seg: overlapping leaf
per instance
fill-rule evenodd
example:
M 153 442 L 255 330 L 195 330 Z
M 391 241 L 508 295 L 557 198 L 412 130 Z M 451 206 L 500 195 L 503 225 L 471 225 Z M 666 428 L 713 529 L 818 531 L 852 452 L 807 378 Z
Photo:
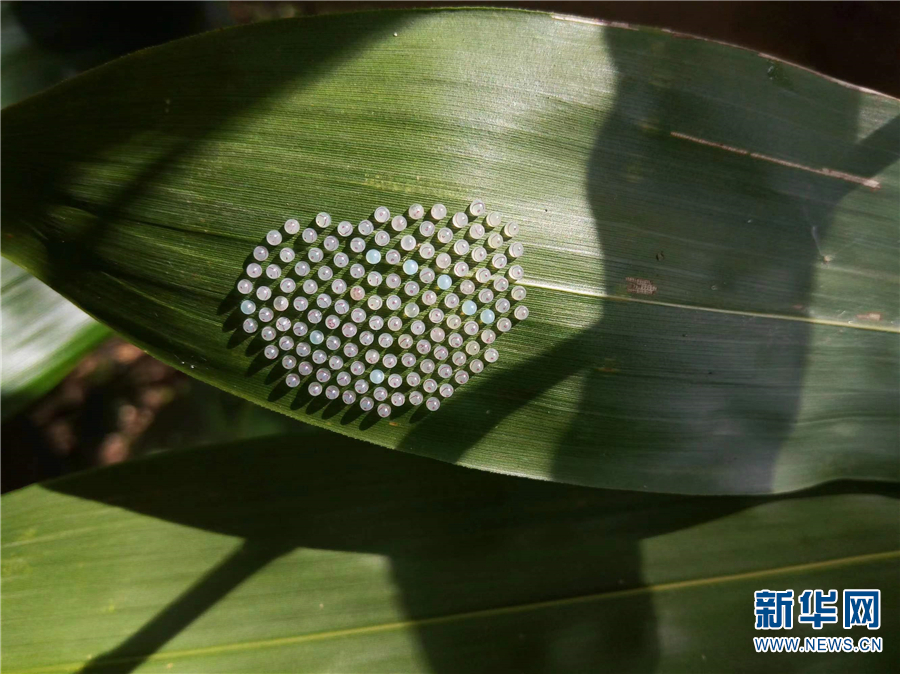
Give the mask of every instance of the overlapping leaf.
M 896 489 L 843 484 L 782 498 L 651 495 L 536 482 L 445 465 L 322 433 L 320 438 L 279 437 L 163 454 L 21 490 L 3 497 L 3 662 L 7 672 L 227 672 L 250 671 L 418 672 L 753 671 L 891 671 L 898 650 L 898 557 L 900 550 Z M 834 624 L 817 631 L 799 622 L 781 637 L 882 637 L 883 654 L 756 654 L 753 648 L 754 626 L 753 593 L 756 589 L 881 588 L 883 624 L 878 632 L 849 632 Z

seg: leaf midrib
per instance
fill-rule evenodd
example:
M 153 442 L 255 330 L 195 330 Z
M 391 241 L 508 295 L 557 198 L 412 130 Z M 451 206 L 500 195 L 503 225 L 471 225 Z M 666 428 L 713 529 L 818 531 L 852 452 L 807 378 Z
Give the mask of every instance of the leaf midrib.
M 605 301 L 628 302 L 671 308 L 758 318 L 790 321 L 852 329 L 900 334 L 900 329 L 888 326 L 848 323 L 835 320 L 782 314 L 710 307 L 706 306 L 669 302 L 631 297 L 612 295 L 588 288 L 583 288 L 523 279 L 519 281 L 519 285 L 569 294 L 600 299 Z
M 782 574 L 791 574 L 900 559 L 900 549 L 747 572 L 650 585 L 537 602 L 387 623 L 268 639 L 233 643 L 192 649 L 176 650 L 137 655 L 102 662 L 104 667 L 139 662 L 156 661 L 293 645 L 317 641 L 421 627 L 522 613 L 552 608 L 709 586 L 726 583 L 765 578 Z M 78 662 L 11 671 L 10 674 L 40 674 L 73 670 L 82 667 L 84 663 Z

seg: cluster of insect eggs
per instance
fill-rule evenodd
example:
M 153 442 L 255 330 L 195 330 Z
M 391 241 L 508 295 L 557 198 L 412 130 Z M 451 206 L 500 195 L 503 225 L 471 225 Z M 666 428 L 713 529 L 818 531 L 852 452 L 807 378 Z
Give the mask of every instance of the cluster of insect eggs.
M 345 220 L 333 227 L 329 213 L 317 213 L 313 226 L 303 229 L 296 219 L 288 219 L 281 230 L 270 230 L 265 239 L 271 248 L 298 234 L 306 246 L 305 259 L 287 245 L 269 262 L 270 249 L 260 244 L 252 251 L 253 260 L 236 286 L 242 295 L 255 295 L 261 306 L 248 297 L 239 306 L 247 316 L 242 327 L 248 333 L 257 333 L 269 343 L 262 353 L 271 360 L 281 359 L 287 387 L 297 388 L 306 377 L 314 376 L 307 392 L 351 405 L 357 402 L 364 411 L 374 410 L 384 418 L 407 403 L 434 411 L 459 387 L 500 357 L 493 342 L 528 315 L 525 287 L 514 284 L 523 277 L 523 268 L 515 261 L 525 253 L 522 243 L 512 240 L 520 230 L 516 222 L 503 223 L 501 213 L 486 211 L 485 203 L 475 200 L 464 210 L 451 215 L 446 227 L 439 224 L 449 215 L 444 204 L 434 204 L 427 215 L 423 205 L 412 204 L 405 215 L 392 216 L 385 206 L 376 207 L 371 220 L 363 220 L 355 227 Z M 278 295 L 257 280 L 264 277 L 277 283 Z M 293 307 L 300 318 L 293 320 L 283 313 Z M 386 298 L 377 293 L 382 285 L 391 292 Z M 397 237 L 397 247 L 382 252 Z

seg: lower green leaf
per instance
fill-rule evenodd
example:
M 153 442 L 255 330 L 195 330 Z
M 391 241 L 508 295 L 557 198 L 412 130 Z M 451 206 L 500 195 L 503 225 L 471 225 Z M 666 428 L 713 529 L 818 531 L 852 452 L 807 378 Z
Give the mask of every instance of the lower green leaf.
M 394 672 L 779 671 L 890 671 L 900 648 L 898 561 L 900 554 L 897 489 L 846 483 L 785 498 L 692 497 L 597 490 L 493 475 L 322 436 L 318 438 L 278 438 L 164 454 L 10 493 L 2 499 L 3 608 L 2 615 L 4 672 L 283 672 L 287 671 Z M 883 654 L 756 654 L 751 638 L 776 634 L 754 631 L 753 593 L 756 589 L 873 588 L 881 589 Z M 817 631 L 796 622 L 787 636 L 873 636 L 831 625 Z

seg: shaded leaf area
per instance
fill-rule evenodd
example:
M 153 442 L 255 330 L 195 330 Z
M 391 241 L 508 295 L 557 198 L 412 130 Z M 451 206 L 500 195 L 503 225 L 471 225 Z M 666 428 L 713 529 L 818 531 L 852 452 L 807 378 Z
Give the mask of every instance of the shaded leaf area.
M 244 671 L 428 672 L 753 671 L 772 666 L 779 671 L 890 671 L 897 658 L 899 588 L 896 566 L 900 550 L 896 486 L 844 482 L 787 497 L 700 497 L 599 490 L 503 476 L 456 467 L 322 434 L 317 438 L 279 437 L 158 455 L 21 490 L 3 497 L 3 654 L 5 671 L 85 672 Z M 755 655 L 752 650 L 754 589 L 878 587 L 883 591 L 883 655 Z M 797 622 L 789 636 L 847 636 L 837 625 L 816 631 Z
M 2 398 L 0 404 L 4 421 L 54 387 L 86 353 L 111 333 L 107 327 L 98 323 L 46 285 L 4 258 L 2 265 L 2 330 Z
M 751 493 L 790 490 L 837 478 L 897 479 L 900 475 L 898 307 L 898 103 L 740 49 L 648 30 L 604 27 L 537 13 L 465 10 L 376 13 L 275 22 L 203 35 L 121 59 L 3 113 L 9 140 L 4 145 L 4 252 L 150 353 L 211 384 L 302 420 L 382 445 L 489 470 L 595 486 L 684 493 Z M 263 342 L 241 333 L 235 285 L 254 245 L 289 216 L 308 222 L 320 209 L 357 222 L 380 203 L 399 213 L 411 203 L 445 202 L 453 213 L 476 196 L 522 223 L 530 318 L 500 341 L 501 360 L 430 416 L 403 411 L 387 421 L 288 391 L 282 370 L 262 357 Z

